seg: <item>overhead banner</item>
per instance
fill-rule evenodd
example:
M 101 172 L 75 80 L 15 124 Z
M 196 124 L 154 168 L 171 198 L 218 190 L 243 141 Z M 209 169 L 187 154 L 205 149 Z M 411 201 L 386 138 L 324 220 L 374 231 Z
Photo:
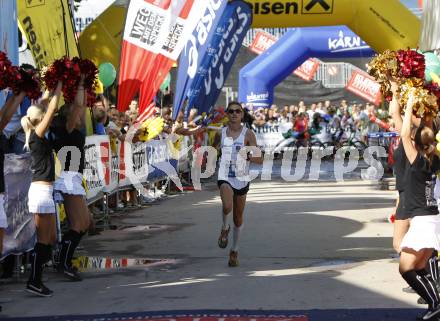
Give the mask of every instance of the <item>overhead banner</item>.
M 40 69 L 50 64 L 55 60 L 65 56 L 72 57 L 79 56 L 76 42 L 74 29 L 68 0 L 47 1 L 25 0 L 17 0 L 19 22 L 31 49 L 37 68 Z
M 197 90 L 194 85 L 195 79 L 206 74 L 210 61 L 210 57 L 217 53 L 218 49 L 219 40 L 223 35 L 223 29 L 219 26 L 220 20 L 224 13 L 227 4 L 227 0 L 210 0 L 205 12 L 198 22 L 193 34 L 189 38 L 180 56 L 175 96 L 173 108 L 173 119 L 176 119 L 178 114 L 187 98 Z
M 268 107 L 273 103 L 274 88 L 289 75 L 294 70 L 304 63 L 309 57 L 324 58 L 342 58 L 371 57 L 374 53 L 361 38 L 345 26 L 333 26 L 329 27 L 298 28 L 289 31 L 285 34 L 272 46 L 268 49 L 264 55 L 260 55 L 241 69 L 239 77 L 239 100 L 260 107 Z M 306 65 L 305 70 L 310 69 L 308 79 L 311 75 L 313 70 L 318 67 L 316 65 Z
M 199 113 L 205 112 L 208 113 L 212 108 L 216 102 L 226 79 L 229 73 L 241 46 L 241 44 L 252 23 L 252 15 L 250 7 L 244 2 L 240 1 L 235 1 L 228 4 L 219 24 L 219 27 L 225 30 L 220 40 L 217 53 L 212 56 L 205 75 L 199 74 L 200 78 L 196 85 L 200 90 L 197 94 L 191 95 L 188 102 L 190 107 L 198 108 Z
M 255 53 L 259 55 L 261 54 L 268 49 L 277 41 L 276 37 L 270 34 L 265 32 L 259 31 L 256 35 L 249 49 Z
M 382 95 L 380 90 L 381 88 L 380 84 L 375 81 L 373 77 L 370 76 L 366 73 L 359 71 L 354 71 L 350 80 L 346 87 L 347 90 L 376 105 L 380 105 Z
M 184 1 L 172 0 L 132 0 L 128 9 L 122 46 L 119 80 L 118 107 L 119 111 L 125 111 L 128 107 L 131 100 L 143 85 L 141 95 L 140 114 L 148 106 L 172 65 L 171 61 L 176 60 L 186 42 L 187 38 L 192 32 L 199 18 L 206 7 L 206 0 L 188 0 Z

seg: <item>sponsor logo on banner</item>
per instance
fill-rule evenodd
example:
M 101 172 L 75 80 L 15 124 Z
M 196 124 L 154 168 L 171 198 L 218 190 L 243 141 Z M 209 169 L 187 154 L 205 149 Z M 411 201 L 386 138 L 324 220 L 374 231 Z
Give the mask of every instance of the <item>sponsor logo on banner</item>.
M 251 6 L 255 15 L 287 15 L 310 14 L 333 14 L 334 0 L 306 0 L 284 1 L 254 1 L 254 3 L 249 3 Z
M 332 14 L 333 12 L 333 8 L 334 0 L 303 0 L 302 3 L 302 14 Z
M 376 82 L 373 78 L 364 72 L 354 71 L 351 78 L 346 87 L 346 89 L 361 97 L 370 102 L 376 105 L 379 105 L 381 101 L 381 95 L 380 84 Z
M 45 4 L 45 0 L 27 0 L 25 1 L 26 3 L 26 7 L 29 8 L 40 6 Z
M 262 53 L 268 49 L 277 41 L 276 37 L 268 33 L 259 31 L 256 35 L 249 49 L 258 55 Z
M 289 14 L 299 14 L 299 7 L 298 0 L 294 1 L 287 2 L 275 1 L 260 1 L 253 4 L 249 2 L 255 15 L 269 15 L 276 14 L 274 15 Z
M 251 92 L 251 94 L 246 96 L 247 98 L 247 103 L 252 104 L 257 107 L 260 106 L 267 106 L 267 103 L 257 103 L 260 101 L 267 101 L 269 98 L 269 93 L 267 92 L 259 94 L 254 94 L 256 93 Z
M 328 47 L 330 52 L 334 53 L 348 51 L 355 51 L 361 49 L 367 49 L 370 47 L 358 36 L 354 35 L 346 36 L 342 30 L 341 30 L 338 37 L 334 38 L 328 38 Z
M 309 81 L 313 79 L 318 69 L 320 63 L 317 60 L 313 59 L 307 59 L 301 66 L 296 69 L 293 73 L 299 77 L 307 81 Z
M 169 34 L 165 41 L 164 45 L 160 53 L 174 61 L 177 60 L 184 47 L 195 28 L 200 27 L 200 17 L 202 17 L 207 7 L 214 8 L 212 4 L 213 1 L 199 0 L 186 0 L 195 4 L 193 4 L 189 13 L 185 13 L 185 15 L 181 15 L 177 20 L 170 30 Z M 212 20 L 211 23 L 212 26 Z
M 238 5 L 232 9 L 236 12 L 230 17 L 222 39 L 220 43 L 218 51 L 214 57 L 205 79 L 204 83 L 205 87 L 205 97 L 209 99 L 205 104 L 195 103 L 194 106 L 203 106 L 205 111 L 209 111 L 217 99 L 224 84 L 226 77 L 229 73 L 235 58 L 241 46 L 241 43 L 251 24 L 251 14 L 246 8 L 244 3 L 243 6 Z M 235 3 L 231 3 L 233 6 Z
M 212 55 L 216 53 L 218 49 L 218 38 L 223 35 L 223 28 L 219 27 L 221 19 L 227 5 L 227 1 L 221 0 L 210 0 L 204 13 L 199 20 L 193 32 L 190 36 L 180 57 L 173 113 L 173 118 L 176 118 L 184 103 L 185 99 L 199 94 L 201 89 L 201 79 L 206 75 Z
M 195 76 L 199 65 L 199 48 L 203 47 L 206 43 L 209 35 L 211 31 L 214 24 L 214 20 L 217 18 L 217 13 L 221 6 L 226 1 L 220 0 L 210 0 L 207 8 L 204 14 L 198 23 L 195 29 L 195 33 L 191 35 L 188 42 L 186 46 L 187 55 L 188 63 L 187 74 L 192 80 Z
M 144 1 L 136 0 L 131 2 L 129 11 L 127 17 L 127 27 L 125 33 L 124 40 L 128 41 L 145 49 L 150 50 L 158 50 L 157 46 L 162 45 L 161 41 L 161 30 L 165 24 L 167 11 Z
M 60 0 L 58 1 L 22 0 L 17 2 L 19 22 L 22 30 L 25 34 L 37 67 L 40 69 L 50 64 L 56 59 L 66 56 L 73 57 L 79 55 L 72 23 L 67 23 L 66 25 L 65 21 L 70 21 L 71 17 L 67 0 Z

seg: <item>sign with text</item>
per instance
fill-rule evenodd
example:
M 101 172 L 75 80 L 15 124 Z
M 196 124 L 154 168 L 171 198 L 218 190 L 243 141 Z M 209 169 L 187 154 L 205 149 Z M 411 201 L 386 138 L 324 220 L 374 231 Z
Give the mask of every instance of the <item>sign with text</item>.
M 368 101 L 376 105 L 379 105 L 381 101 L 381 91 L 380 84 L 375 81 L 374 78 L 363 72 L 357 71 L 353 71 L 352 77 L 348 83 L 346 89 Z
M 307 81 L 309 81 L 313 79 L 318 69 L 320 63 L 316 60 L 311 58 L 307 60 L 293 72 L 295 75 Z
M 292 122 L 285 122 L 287 123 L 273 124 L 266 124 L 260 127 L 254 127 L 253 129 L 257 139 L 257 146 L 265 150 L 269 150 L 274 148 L 281 142 L 285 139 L 283 135 L 285 133 L 290 129 L 292 129 Z
M 268 33 L 260 31 L 256 35 L 249 49 L 255 53 L 259 55 L 268 49 L 277 41 L 276 37 Z

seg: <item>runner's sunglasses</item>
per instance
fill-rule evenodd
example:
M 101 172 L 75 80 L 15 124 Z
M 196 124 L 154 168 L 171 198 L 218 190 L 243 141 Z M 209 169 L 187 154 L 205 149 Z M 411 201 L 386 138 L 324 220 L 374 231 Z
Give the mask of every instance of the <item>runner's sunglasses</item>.
M 227 112 L 229 114 L 234 114 L 232 113 L 240 114 L 242 112 L 241 109 L 228 109 Z

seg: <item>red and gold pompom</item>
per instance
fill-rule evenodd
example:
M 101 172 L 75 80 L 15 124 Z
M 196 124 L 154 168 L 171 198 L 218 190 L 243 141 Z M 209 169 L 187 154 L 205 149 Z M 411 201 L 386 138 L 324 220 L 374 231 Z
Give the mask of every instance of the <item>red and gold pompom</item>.
M 397 50 L 397 58 L 399 66 L 399 76 L 406 78 L 411 78 L 416 77 L 414 78 L 424 79 L 425 75 L 425 59 L 424 55 L 414 50 L 409 49 L 405 50 Z
M 19 76 L 18 68 L 15 66 L 13 66 L 11 62 L 7 57 L 6 53 L 0 51 L 0 90 L 7 89 L 5 88 L 11 87 L 14 82 Z
M 18 94 L 23 91 L 30 99 L 35 100 L 41 97 L 42 92 L 41 91 L 41 81 L 37 72 L 30 70 L 26 70 L 19 67 L 17 76 L 11 87 L 15 94 Z
M 67 103 L 72 103 L 76 96 L 81 75 L 84 75 L 84 88 L 87 93 L 88 103 L 94 102 L 94 86 L 95 80 L 98 70 L 94 63 L 87 59 L 83 59 L 76 57 L 72 58 L 64 57 L 64 58 L 56 60 L 44 73 L 43 77 L 47 88 L 50 90 L 55 90 L 58 81 L 62 81 L 63 85 L 62 91 L 64 98 Z

